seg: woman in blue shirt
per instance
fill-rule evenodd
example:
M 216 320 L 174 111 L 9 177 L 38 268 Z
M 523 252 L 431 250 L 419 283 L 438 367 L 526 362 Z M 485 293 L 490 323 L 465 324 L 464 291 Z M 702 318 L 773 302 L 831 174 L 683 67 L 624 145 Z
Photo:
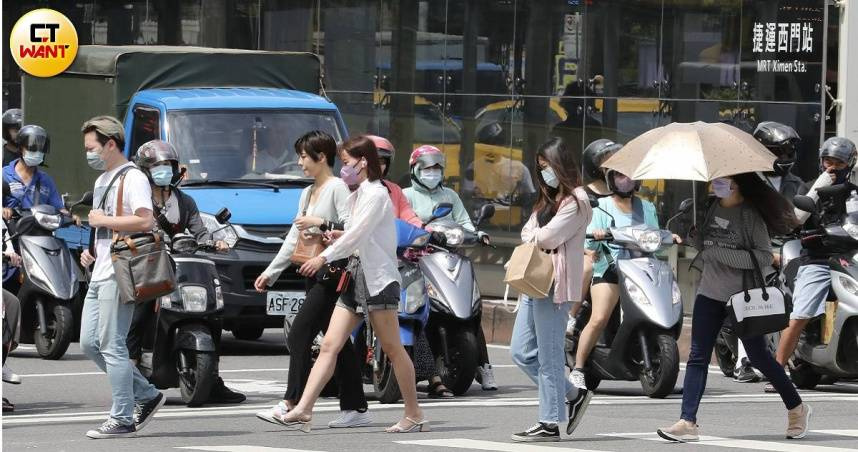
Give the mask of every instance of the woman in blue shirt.
M 658 228 L 658 221 L 654 205 L 634 195 L 640 187 L 640 183 L 617 171 L 609 170 L 605 175 L 607 185 L 613 195 L 599 199 L 599 208 L 593 210 L 593 217 L 587 229 L 587 234 L 592 234 L 597 240 L 586 240 L 586 249 L 596 251 L 597 256 L 593 266 L 593 277 L 591 289 L 591 313 L 589 321 L 582 331 L 579 339 L 575 364 L 571 377 L 573 385 L 586 390 L 583 369 L 593 347 L 605 328 L 619 299 L 618 275 L 613 264 L 624 250 L 609 243 L 598 240 L 604 238 L 612 227 L 621 227 L 642 224 Z

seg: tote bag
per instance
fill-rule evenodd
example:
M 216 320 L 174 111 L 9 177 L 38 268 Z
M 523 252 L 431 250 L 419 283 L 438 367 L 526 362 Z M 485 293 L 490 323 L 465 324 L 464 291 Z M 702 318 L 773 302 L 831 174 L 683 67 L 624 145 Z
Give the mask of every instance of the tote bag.
M 504 282 L 521 293 L 535 299 L 544 298 L 548 296 L 554 281 L 554 268 L 552 256 L 539 248 L 535 240 L 520 245 L 515 248 L 509 260 Z
M 291 262 L 297 265 L 302 265 L 308 261 L 320 255 L 325 250 L 326 246 L 324 243 L 322 234 L 318 233 L 305 233 L 305 230 L 298 233 L 298 240 L 294 251 L 291 258 Z M 310 200 L 316 187 L 311 187 L 308 194 L 306 202 L 302 211 L 302 216 L 306 216 Z

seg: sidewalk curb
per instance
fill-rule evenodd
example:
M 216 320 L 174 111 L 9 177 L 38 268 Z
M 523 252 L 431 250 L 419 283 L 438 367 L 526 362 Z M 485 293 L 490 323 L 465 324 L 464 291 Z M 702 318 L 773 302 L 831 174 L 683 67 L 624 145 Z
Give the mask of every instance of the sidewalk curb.
M 509 311 L 515 308 L 516 300 L 507 300 L 508 305 L 506 307 L 502 300 L 493 300 L 483 300 L 482 322 L 482 326 L 486 339 L 487 343 L 503 345 L 509 345 L 516 314 Z M 691 330 L 691 318 L 686 314 L 678 343 L 680 361 L 684 362 L 687 361 L 690 348 Z M 718 365 L 713 353 L 712 364 Z

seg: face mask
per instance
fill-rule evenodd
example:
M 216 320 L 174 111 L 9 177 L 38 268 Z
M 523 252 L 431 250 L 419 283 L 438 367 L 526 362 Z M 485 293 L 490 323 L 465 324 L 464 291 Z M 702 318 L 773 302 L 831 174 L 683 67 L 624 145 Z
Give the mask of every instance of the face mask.
M 23 151 L 23 157 L 24 163 L 29 167 L 34 167 L 38 166 L 43 163 L 44 158 L 45 154 L 41 152 Z
M 419 178 L 421 183 L 430 189 L 433 189 L 439 185 L 442 179 L 442 171 L 439 169 L 432 168 L 428 169 L 424 169 L 420 170 L 420 174 Z
M 712 189 L 716 197 L 723 199 L 730 197 L 733 193 L 733 189 L 731 186 L 732 184 L 730 179 L 722 178 L 716 178 L 711 183 Z
M 547 167 L 541 171 L 541 175 L 544 182 L 547 186 L 555 189 L 559 187 L 559 182 L 554 171 L 552 167 Z
M 616 188 L 616 192 L 621 196 L 627 197 L 632 195 L 635 190 L 636 186 L 636 182 L 632 179 L 624 175 L 618 175 L 614 177 L 614 184 Z
M 93 169 L 97 171 L 103 171 L 106 167 L 106 161 L 102 160 L 99 151 L 87 151 L 86 156 L 88 165 Z
M 357 185 L 360 183 L 359 179 L 359 175 L 362 170 L 356 167 L 360 164 L 360 162 L 353 166 L 349 165 L 345 165 L 341 168 L 340 173 L 340 177 L 348 186 Z
M 172 181 L 173 176 L 173 172 L 172 167 L 168 166 L 159 166 L 150 170 L 150 175 L 156 186 L 165 187 L 170 185 Z

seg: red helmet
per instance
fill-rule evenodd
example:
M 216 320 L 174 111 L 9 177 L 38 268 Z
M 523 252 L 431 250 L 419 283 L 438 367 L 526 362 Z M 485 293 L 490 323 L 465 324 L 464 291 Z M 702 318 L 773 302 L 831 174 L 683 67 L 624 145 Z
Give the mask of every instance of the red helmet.
M 418 170 L 436 165 L 440 165 L 443 169 L 446 165 L 445 156 L 441 150 L 436 147 L 429 145 L 424 145 L 415 149 L 410 156 L 409 164 L 413 169 L 416 165 Z
M 374 135 L 366 135 L 366 138 L 370 139 L 373 142 L 377 149 L 379 158 L 388 158 L 392 162 L 395 151 L 395 149 L 391 142 L 386 138 Z

